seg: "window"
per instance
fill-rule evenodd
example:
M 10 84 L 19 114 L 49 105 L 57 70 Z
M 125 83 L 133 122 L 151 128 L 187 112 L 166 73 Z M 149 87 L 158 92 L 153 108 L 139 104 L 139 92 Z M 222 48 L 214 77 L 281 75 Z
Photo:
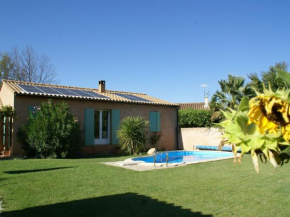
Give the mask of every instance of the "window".
M 103 110 L 95 110 L 94 113 L 94 143 L 97 144 L 109 144 L 110 142 L 109 138 L 110 130 L 110 115 L 109 111 Z
M 96 110 L 92 108 L 86 108 L 85 111 L 85 121 L 84 119 L 85 127 L 84 125 L 85 131 L 85 145 L 89 146 L 93 145 L 106 144 L 111 144 L 115 145 L 119 144 L 119 142 L 116 134 L 117 134 L 118 127 L 120 122 L 120 110 Z
M 150 132 L 160 132 L 160 112 L 156 112 L 154 111 L 153 113 L 153 111 L 149 113 L 149 128 Z
M 29 112 L 29 116 L 31 112 L 32 116 L 33 115 L 34 118 L 36 114 L 40 109 L 40 106 L 34 106 L 30 105 L 28 108 Z

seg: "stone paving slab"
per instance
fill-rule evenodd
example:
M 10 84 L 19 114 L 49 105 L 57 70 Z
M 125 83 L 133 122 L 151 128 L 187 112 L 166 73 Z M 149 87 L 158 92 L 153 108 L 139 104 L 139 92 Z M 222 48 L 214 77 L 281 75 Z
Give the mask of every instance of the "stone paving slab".
M 121 167 L 121 168 L 133 170 L 138 171 L 146 171 L 158 169 L 165 169 L 178 167 L 183 166 L 186 164 L 182 164 L 176 165 L 178 164 L 171 165 L 169 164 L 167 168 L 166 165 L 162 165 L 162 166 L 159 165 L 155 167 L 154 166 L 134 165 L 128 165 L 124 166 L 116 164 L 118 163 L 122 163 L 120 162 L 101 162 L 104 164 L 112 166 Z

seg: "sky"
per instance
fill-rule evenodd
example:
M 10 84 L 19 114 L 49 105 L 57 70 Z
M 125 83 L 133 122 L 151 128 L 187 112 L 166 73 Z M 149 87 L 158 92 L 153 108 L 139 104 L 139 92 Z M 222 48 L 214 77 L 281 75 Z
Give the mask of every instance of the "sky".
M 246 77 L 251 73 L 259 73 L 266 70 L 277 62 L 284 61 L 290 64 L 290 18 L 289 14 L 290 4 L 289 0 L 190 0 L 55 0 L 0 0 L 0 52 L 8 51 L 17 46 L 20 50 L 31 45 L 37 54 L 44 54 L 50 58 L 57 71 L 57 77 L 60 85 L 64 85 L 93 88 L 98 88 L 98 80 L 106 80 L 106 89 L 143 93 L 175 103 L 182 102 L 202 102 L 204 98 L 204 92 L 209 91 L 211 96 L 219 87 L 218 80 L 227 79 L 228 74 Z

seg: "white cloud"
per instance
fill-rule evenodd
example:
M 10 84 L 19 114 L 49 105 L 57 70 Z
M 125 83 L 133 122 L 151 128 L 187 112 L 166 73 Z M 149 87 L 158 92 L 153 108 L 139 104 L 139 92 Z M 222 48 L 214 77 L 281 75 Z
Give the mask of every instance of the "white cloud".
M 205 88 L 209 86 L 206 84 L 201 84 L 201 87 Z

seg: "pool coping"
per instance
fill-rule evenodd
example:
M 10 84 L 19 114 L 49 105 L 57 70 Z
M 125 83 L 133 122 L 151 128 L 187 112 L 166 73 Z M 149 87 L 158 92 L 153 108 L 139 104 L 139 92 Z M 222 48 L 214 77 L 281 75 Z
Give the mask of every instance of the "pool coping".
M 223 160 L 234 159 L 234 156 L 230 157 L 223 157 L 215 159 L 211 159 L 196 161 L 192 162 L 172 163 L 168 163 L 166 166 L 166 163 L 155 163 L 155 167 L 154 168 L 154 163 L 144 163 L 144 161 L 133 161 L 132 158 L 127 159 L 123 161 L 109 162 L 102 162 L 102 163 L 107 165 L 119 167 L 132 170 L 139 171 L 145 171 L 159 169 L 165 169 L 174 168 L 182 166 L 187 166 L 187 165 L 203 163 L 217 161 Z M 224 153 L 224 151 L 214 151 L 216 152 L 220 152 Z M 237 154 L 237 156 L 238 158 L 240 154 Z M 186 151 L 190 151 L 188 150 L 183 150 Z

